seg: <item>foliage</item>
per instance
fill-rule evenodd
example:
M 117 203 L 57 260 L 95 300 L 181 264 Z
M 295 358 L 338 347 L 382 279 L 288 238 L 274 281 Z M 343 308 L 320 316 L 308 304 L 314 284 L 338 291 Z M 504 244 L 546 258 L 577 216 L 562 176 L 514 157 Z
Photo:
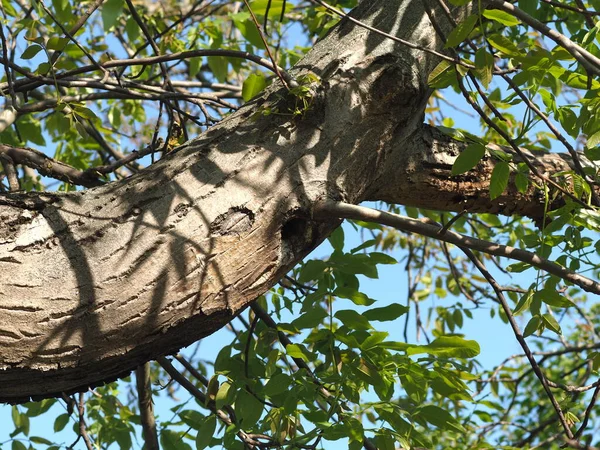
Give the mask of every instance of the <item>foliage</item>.
M 598 444 L 599 305 L 578 287 L 525 263 L 511 263 L 480 253 L 478 259 L 497 268 L 493 272 L 508 300 L 505 305 L 469 256 L 444 242 L 357 220 L 331 234 L 329 256 L 305 260 L 234 323 L 214 361 L 189 349 L 178 360 L 192 384 L 182 389 L 164 361 L 152 365 L 150 376 L 155 399 L 172 398 L 170 413 L 160 410 L 157 434 L 164 450 L 217 447 L 334 448 L 331 442 L 346 438 L 348 448 L 557 448 Z M 26 151 L 33 146 L 80 172 L 76 179 L 48 170 L 43 178 L 21 163 L 16 181 L 10 177 L 11 162 L 4 159 L 1 191 L 56 189 L 66 190 L 127 177 L 189 137 L 201 133 L 245 102 L 252 100 L 278 78 L 286 82 L 286 73 L 340 18 L 322 3 L 273 0 L 192 2 L 108 0 L 102 2 L 62 0 L 24 2 L 3 0 L 3 89 L 7 111 L 12 103 L 19 111 L 16 121 L 0 133 L 1 143 Z M 587 64 L 583 54 L 599 55 L 598 1 L 562 2 L 519 0 L 520 14 L 501 2 L 463 20 L 446 39 L 448 55 L 429 76 L 432 93 L 426 120 L 467 145 L 452 167 L 452 176 L 467 176 L 485 157 L 496 161 L 490 184 L 491 199 L 534 188 L 546 193 L 547 217 L 535 225 L 526 219 L 402 209 L 409 217 L 424 217 L 478 238 L 525 249 L 597 279 L 600 219 L 595 200 L 598 175 L 594 162 L 600 160 L 600 111 L 598 67 Z M 14 429 L 1 448 L 62 448 L 59 437 L 34 433 L 30 420 L 40 415 L 52 421 L 54 431 L 71 430 L 76 439 L 99 448 L 141 446 L 141 426 L 148 427 L 137 402 L 140 391 L 128 380 L 98 388 L 94 392 L 11 407 Z M 465 332 L 484 312 L 494 321 L 518 323 L 532 358 L 519 353 L 490 368 L 479 364 L 480 345 Z M 285 114 L 300 120 L 311 113 L 313 90 L 321 81 L 310 73 L 289 88 L 286 110 L 256 109 L 258 115 Z M 364 285 L 388 265 L 406 269 L 406 292 L 397 293 L 397 301 L 383 304 L 370 297 Z M 534 165 L 516 157 L 525 149 L 535 155 L 545 151 L 568 151 L 576 161 L 573 170 L 549 178 L 536 173 Z M 357 5 L 355 0 L 340 0 L 331 4 L 346 11 Z M 544 24 L 561 33 L 566 40 L 557 42 Z M 468 117 L 453 107 L 462 96 Z M 551 209 L 560 191 L 563 207 Z M 481 129 L 464 124 L 479 118 Z M 129 158 L 137 149 L 146 159 Z M 145 57 L 144 64 L 124 60 Z M 450 0 L 451 5 L 465 4 L 467 0 Z

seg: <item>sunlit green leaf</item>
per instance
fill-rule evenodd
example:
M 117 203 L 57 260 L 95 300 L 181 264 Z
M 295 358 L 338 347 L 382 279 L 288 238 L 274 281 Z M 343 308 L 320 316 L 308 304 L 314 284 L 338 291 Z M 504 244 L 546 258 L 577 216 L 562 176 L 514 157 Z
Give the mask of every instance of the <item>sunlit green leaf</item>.
M 452 175 L 458 175 L 466 172 L 470 170 L 476 166 L 485 154 L 485 146 L 478 143 L 472 143 L 467 146 L 459 155 L 455 161 L 452 167 Z

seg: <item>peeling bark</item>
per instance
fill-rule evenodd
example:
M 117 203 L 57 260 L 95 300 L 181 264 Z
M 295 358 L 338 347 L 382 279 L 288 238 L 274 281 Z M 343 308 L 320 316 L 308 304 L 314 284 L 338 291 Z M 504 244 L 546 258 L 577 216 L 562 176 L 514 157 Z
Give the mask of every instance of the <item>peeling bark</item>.
M 184 145 L 156 164 L 126 180 L 80 192 L 64 194 L 0 194 L 0 400 L 15 402 L 84 389 L 123 376 L 144 362 L 172 352 L 222 327 L 274 283 L 340 225 L 337 219 L 322 223 L 311 219 L 311 207 L 318 199 L 329 198 L 355 203 L 365 200 L 380 200 L 436 209 L 496 212 L 540 216 L 540 200 L 534 191 L 523 196 L 510 189 L 506 196 L 493 202 L 486 195 L 492 162 L 486 161 L 468 175 L 453 179 L 449 175 L 451 165 L 461 147 L 421 123 L 429 93 L 426 79 L 439 60 L 430 54 L 412 50 L 344 21 L 309 53 L 291 73 L 297 77 L 310 71 L 322 77 L 304 117 L 294 117 L 288 112 L 296 100 L 277 85 L 204 134 Z M 362 3 L 353 14 L 362 21 L 417 44 L 438 50 L 443 47 L 420 1 L 376 0 Z M 538 159 L 548 172 L 561 169 L 553 156 Z M 262 116 L 265 107 L 277 107 L 278 114 Z M 458 21 L 470 12 L 464 8 L 454 11 Z M 450 26 L 443 19 L 437 26 L 447 33 Z M 434 10 L 433 17 L 445 17 Z

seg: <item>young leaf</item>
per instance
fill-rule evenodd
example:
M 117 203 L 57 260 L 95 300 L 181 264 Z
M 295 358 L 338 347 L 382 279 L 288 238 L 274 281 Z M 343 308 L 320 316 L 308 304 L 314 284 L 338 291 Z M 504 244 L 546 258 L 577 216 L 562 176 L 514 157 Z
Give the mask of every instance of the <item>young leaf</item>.
M 496 9 L 487 9 L 483 11 L 482 15 L 487 18 L 495 21 L 503 25 L 508 26 L 514 26 L 520 24 L 520 21 L 515 17 L 507 12 Z
M 509 164 L 503 161 L 501 161 L 496 163 L 491 176 L 490 185 L 490 198 L 493 200 L 499 197 L 505 190 L 508 184 L 510 169 Z
M 517 56 L 521 55 L 521 53 L 515 44 L 505 36 L 498 34 L 494 34 L 489 36 L 488 37 L 488 41 L 492 46 L 508 56 Z
M 244 101 L 248 101 L 260 93 L 266 86 L 266 81 L 264 75 L 261 73 L 251 73 L 248 77 L 244 82 L 242 88 L 242 96 Z
M 466 340 L 457 336 L 441 336 L 429 344 L 420 346 L 418 345 L 408 347 L 407 352 L 408 355 L 412 355 L 426 353 L 439 356 L 448 357 L 471 358 L 477 356 L 480 352 L 480 346 L 475 340 Z
M 241 389 L 238 394 L 235 404 L 235 412 L 241 426 L 242 426 L 246 429 L 251 429 L 255 427 L 261 416 L 263 411 L 263 405 L 256 397 L 248 392 L 244 389 Z
M 407 313 L 409 309 L 408 307 L 401 305 L 397 303 L 393 303 L 387 306 L 378 308 L 373 308 L 364 312 L 362 315 L 368 320 L 381 321 L 391 321 L 395 320 L 399 317 Z
M 525 328 L 523 334 L 524 337 L 527 337 L 531 335 L 537 331 L 542 321 L 541 320 L 540 316 L 536 315 L 530 319 Z
M 448 48 L 454 47 L 463 42 L 469 35 L 473 29 L 478 20 L 478 15 L 475 15 L 470 16 L 461 23 L 448 35 L 445 47 Z
M 337 251 L 341 251 L 343 250 L 344 240 L 344 233 L 343 228 L 340 226 L 334 230 L 332 234 L 328 237 L 329 242 L 333 248 L 333 249 Z
M 216 427 L 216 416 L 212 414 L 205 418 L 203 422 L 198 431 L 196 438 L 196 449 L 201 450 L 205 449 L 210 443 L 214 434 Z
M 367 318 L 357 312 L 353 310 L 340 310 L 335 313 L 334 317 L 341 321 L 344 325 L 351 329 L 356 330 L 368 330 L 373 329 Z
M 547 313 L 542 315 L 542 319 L 547 328 L 559 335 L 561 335 L 562 331 L 560 326 L 552 314 Z
M 102 6 L 102 16 L 104 28 L 104 32 L 110 30 L 117 22 L 117 20 L 123 9 L 123 0 L 106 0 Z
M 27 60 L 28 60 L 34 57 L 43 49 L 40 45 L 36 44 L 31 44 L 33 45 L 28 46 L 25 50 L 21 56 L 22 59 Z
M 482 144 L 476 143 L 472 143 L 467 146 L 459 155 L 453 164 L 451 173 L 453 176 L 461 174 L 466 172 L 470 170 L 476 166 L 485 154 L 485 148 Z

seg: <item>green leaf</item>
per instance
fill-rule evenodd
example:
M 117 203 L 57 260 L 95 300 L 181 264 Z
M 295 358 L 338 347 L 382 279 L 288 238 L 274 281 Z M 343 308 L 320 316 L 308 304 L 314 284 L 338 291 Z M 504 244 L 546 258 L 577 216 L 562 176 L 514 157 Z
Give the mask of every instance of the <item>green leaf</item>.
M 448 357 L 471 358 L 477 356 L 480 352 L 480 346 L 475 340 L 466 340 L 457 336 L 441 336 L 429 344 L 420 346 L 415 345 L 407 348 L 407 354 L 412 355 L 426 353 L 437 356 Z
M 530 319 L 525 328 L 523 334 L 524 337 L 527 337 L 531 335 L 537 331 L 542 322 L 542 320 L 539 315 L 535 315 Z
M 271 397 L 272 396 L 278 395 L 290 390 L 290 385 L 292 384 L 292 380 L 290 376 L 283 373 L 279 373 L 274 376 L 269 380 L 265 386 L 264 390 L 264 394 Z
M 490 84 L 493 77 L 494 59 L 493 55 L 485 48 L 483 47 L 476 52 L 475 57 L 475 64 L 477 68 L 475 73 L 482 83 L 485 88 L 488 88 L 489 84 Z
M 260 49 L 264 49 L 264 44 L 261 38 L 259 31 L 253 21 L 252 21 L 248 12 L 242 12 L 235 14 L 231 15 L 232 20 L 233 19 L 235 27 L 239 30 L 243 37 L 252 45 Z
M 458 45 L 464 41 L 469 35 L 478 21 L 478 15 L 472 15 L 467 18 L 455 28 L 452 31 L 448 36 L 446 41 L 445 48 L 449 48 L 454 47 Z
M 397 264 L 397 260 L 391 256 L 387 254 L 379 252 L 372 252 L 368 254 L 370 259 L 377 264 Z
M 454 176 L 467 172 L 477 165 L 485 155 L 485 146 L 478 143 L 472 143 L 467 146 L 459 155 L 453 164 L 451 174 Z
M 22 59 L 27 60 L 31 59 L 37 55 L 43 49 L 40 45 L 36 44 L 31 44 L 33 45 L 28 46 L 25 50 L 21 56 Z
M 387 306 L 378 308 L 373 308 L 366 311 L 362 314 L 366 319 L 376 321 L 392 321 L 405 314 L 409 311 L 408 307 L 397 303 L 393 303 Z
M 162 450 L 191 450 L 190 445 L 183 441 L 183 433 L 178 432 L 163 428 L 160 433 L 160 437 L 159 438 Z M 127 436 L 129 436 L 129 432 L 126 432 Z M 119 439 L 117 436 L 117 442 Z
M 586 145 L 589 148 L 598 146 L 600 143 L 600 131 L 595 132 L 595 133 L 588 137 Z
M 574 306 L 574 304 L 554 289 L 549 288 L 545 288 L 534 293 L 534 298 L 538 299 L 547 304 L 554 307 L 562 308 L 566 308 Z
M 36 436 L 32 436 L 29 438 L 31 442 L 46 445 L 52 445 L 53 443 L 47 439 L 42 437 Z
M 309 260 L 302 266 L 299 277 L 299 281 L 303 283 L 308 282 L 306 281 L 316 280 L 322 277 L 323 273 L 328 267 L 327 263 L 321 260 Z
M 350 416 L 345 416 L 343 422 L 346 428 L 347 432 L 350 442 L 357 442 L 361 444 L 358 448 L 362 449 L 362 445 L 364 438 L 364 429 L 362 423 L 358 420 Z
M 538 0 L 518 0 L 518 4 L 520 8 L 521 9 L 528 14 L 533 17 L 537 18 L 538 12 L 542 9 L 539 6 Z
M 492 172 L 490 183 L 490 198 L 493 200 L 499 197 L 505 190 L 508 184 L 510 169 L 509 164 L 503 161 L 496 162 L 496 164 Z
M 187 409 L 179 411 L 179 416 L 183 422 L 188 426 L 196 430 L 199 430 L 205 420 L 205 416 L 196 410 Z
M 260 93 L 266 86 L 266 79 L 262 73 L 251 73 L 248 77 L 244 82 L 242 88 L 242 96 L 244 101 L 248 101 Z
M 300 359 L 307 362 L 315 358 L 313 354 L 307 350 L 305 346 L 301 344 L 291 344 L 286 346 L 286 354 L 291 357 Z
M 505 36 L 498 34 L 493 34 L 488 36 L 488 42 L 495 48 L 503 53 L 508 56 L 514 57 L 522 55 L 521 53 L 515 44 Z
M 14 450 L 28 450 L 26 446 L 20 440 L 16 440 L 16 439 L 12 441 L 11 445 L 11 449 Z
M 65 413 L 58 416 L 57 416 L 54 422 L 54 432 L 58 432 L 64 429 L 67 424 L 69 421 L 70 416 Z
M 29 417 L 35 417 L 40 415 L 48 411 L 58 400 L 52 398 L 50 399 L 45 399 L 41 401 L 37 402 L 30 402 L 23 405 L 27 410 L 26 415 Z
M 338 310 L 334 315 L 337 319 L 341 321 L 344 325 L 353 330 L 369 330 L 373 328 L 366 317 L 365 317 L 354 310 Z
M 519 25 L 520 21 L 515 17 L 507 12 L 496 9 L 487 9 L 483 11 L 482 15 L 487 18 L 495 21 L 503 25 L 508 26 L 512 26 Z
M 515 316 L 519 315 L 522 312 L 528 309 L 533 299 L 533 293 L 530 291 L 526 291 L 528 292 L 522 295 L 520 300 L 515 307 L 513 314 Z
M 202 450 L 206 448 L 210 443 L 214 434 L 216 427 L 216 415 L 212 414 L 205 418 L 198 431 L 195 442 L 196 446 L 196 450 Z
M 561 335 L 562 331 L 560 326 L 552 314 L 547 313 L 542 315 L 542 319 L 547 328 L 559 335 Z
M 529 178 L 525 174 L 521 172 L 517 172 L 515 176 L 515 185 L 520 193 L 526 193 L 528 189 L 529 185 Z
M 55 50 L 62 51 L 65 47 L 69 41 L 69 38 L 65 38 L 53 37 L 48 40 L 46 44 L 46 48 L 50 50 Z
M 375 443 L 378 450 L 396 450 L 395 440 L 390 433 L 377 433 L 375 436 Z
M 211 56 L 206 58 L 209 66 L 213 74 L 218 81 L 223 83 L 227 81 L 228 75 L 228 69 L 229 63 L 227 58 L 220 56 Z
M 335 251 L 341 251 L 343 250 L 344 242 L 344 233 L 343 228 L 340 226 L 334 230 L 328 238 L 329 242 Z
M 290 324 L 298 330 L 305 329 L 311 329 L 316 327 L 324 321 L 322 320 L 329 316 L 327 312 L 324 308 L 312 308 L 305 313 L 300 316 L 292 321 Z
M 77 115 L 85 119 L 89 120 L 96 119 L 97 117 L 95 113 L 93 111 L 86 107 L 80 106 L 74 106 L 73 110 L 74 110 Z
M 117 20 L 121 14 L 123 9 L 123 0 L 106 0 L 102 6 L 102 16 L 104 31 L 108 31 L 117 24 Z
M 284 0 L 254 0 L 250 2 L 250 7 L 255 14 L 264 16 L 266 12 L 268 4 L 270 4 L 269 12 L 268 14 L 269 18 L 275 18 L 279 19 L 283 10 Z
M 361 350 L 365 351 L 377 346 L 385 340 L 389 335 L 389 333 L 380 331 L 371 331 L 370 334 L 360 345 Z
M 456 82 L 456 73 L 453 64 L 446 60 L 442 60 L 434 69 L 430 74 L 428 78 L 428 85 L 433 88 L 439 88 L 439 89 L 447 87 Z
M 225 382 L 220 385 L 215 398 L 215 402 L 217 409 L 221 409 L 224 405 L 233 403 L 235 397 L 236 391 L 229 382 Z
M 449 430 L 461 433 L 466 433 L 466 431 L 460 423 L 446 410 L 434 405 L 426 405 L 419 409 L 416 414 L 424 418 L 428 422 L 437 427 L 443 430 Z
M 235 412 L 240 426 L 247 430 L 251 430 L 255 428 L 263 412 L 263 405 L 256 397 L 243 389 L 239 391 L 235 404 Z
M 333 295 L 337 297 L 351 300 L 355 304 L 361 306 L 368 306 L 374 303 L 375 301 L 364 294 L 350 287 L 339 286 L 333 291 Z

